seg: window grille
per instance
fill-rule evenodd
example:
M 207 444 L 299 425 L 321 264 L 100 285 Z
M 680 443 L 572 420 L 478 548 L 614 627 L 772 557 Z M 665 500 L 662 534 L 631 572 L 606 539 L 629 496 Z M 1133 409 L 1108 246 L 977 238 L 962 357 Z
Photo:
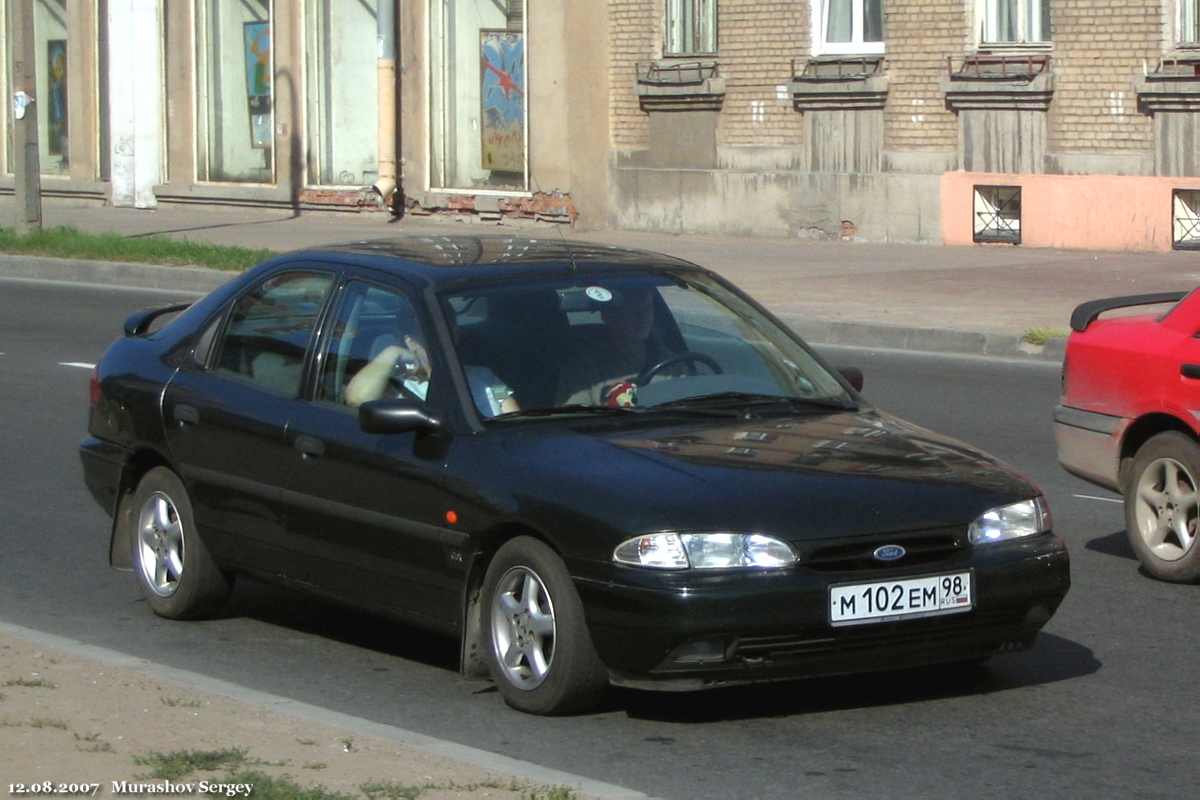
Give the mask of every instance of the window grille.
M 1021 186 L 999 186 L 975 185 L 974 190 L 974 242 L 979 243 L 1004 243 L 1019 244 L 1021 240 Z
M 1173 249 L 1200 249 L 1200 189 L 1176 189 L 1173 193 Z

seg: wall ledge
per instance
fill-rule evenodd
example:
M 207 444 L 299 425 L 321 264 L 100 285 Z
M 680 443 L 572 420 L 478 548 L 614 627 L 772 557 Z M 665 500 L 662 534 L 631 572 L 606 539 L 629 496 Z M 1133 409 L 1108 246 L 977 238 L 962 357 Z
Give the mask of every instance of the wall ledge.
M 1136 76 L 1133 82 L 1140 109 L 1151 114 L 1162 112 L 1200 112 L 1200 77 L 1184 77 L 1169 75 Z
M 955 75 L 942 75 L 938 86 L 945 95 L 948 107 L 954 111 L 985 109 L 999 109 L 1047 111 L 1053 97 L 1054 87 L 1053 74 L 1043 72 L 1035 75 L 1003 78 L 974 78 Z

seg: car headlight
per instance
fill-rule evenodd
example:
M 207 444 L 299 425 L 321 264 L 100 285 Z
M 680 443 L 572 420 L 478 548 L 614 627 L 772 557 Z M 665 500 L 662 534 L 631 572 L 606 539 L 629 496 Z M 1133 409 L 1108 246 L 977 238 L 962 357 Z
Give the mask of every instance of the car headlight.
M 986 544 L 1036 535 L 1050 531 L 1052 527 L 1050 510 L 1044 497 L 1039 497 L 991 509 L 971 523 L 968 533 L 969 541 L 973 544 Z
M 634 537 L 620 544 L 613 552 L 614 561 L 628 565 L 667 570 L 700 569 L 776 569 L 796 563 L 796 553 L 788 543 L 778 538 L 760 534 L 716 533 L 685 533 L 663 532 Z

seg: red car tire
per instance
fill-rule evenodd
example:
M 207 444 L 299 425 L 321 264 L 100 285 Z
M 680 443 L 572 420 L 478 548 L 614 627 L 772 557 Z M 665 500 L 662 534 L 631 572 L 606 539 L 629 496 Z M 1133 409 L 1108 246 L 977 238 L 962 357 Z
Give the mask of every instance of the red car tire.
M 1129 541 L 1143 567 L 1155 577 L 1165 581 L 1187 583 L 1200 582 L 1200 545 L 1197 538 L 1197 529 L 1200 522 L 1200 446 L 1192 437 L 1177 431 L 1167 431 L 1150 438 L 1138 451 L 1132 464 L 1125 492 L 1125 514 Z

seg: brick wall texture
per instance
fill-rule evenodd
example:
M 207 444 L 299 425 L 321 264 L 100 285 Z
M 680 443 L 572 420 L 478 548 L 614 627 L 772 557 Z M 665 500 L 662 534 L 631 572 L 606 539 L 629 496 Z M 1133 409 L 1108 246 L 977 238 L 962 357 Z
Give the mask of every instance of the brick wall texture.
M 794 58 L 802 65 L 809 51 L 809 3 L 795 0 L 764 2 L 760 0 L 723 0 L 719 5 L 719 50 L 721 70 L 726 82 L 726 92 L 718 135 L 719 143 L 728 146 L 749 145 L 774 146 L 800 145 L 802 133 L 802 119 L 793 107 L 788 87 Z
M 1052 34 L 1056 45 L 1053 56 L 1055 91 L 1050 113 L 1049 147 L 1052 152 L 1096 154 L 1144 151 L 1153 148 L 1153 124 L 1151 116 L 1138 113 L 1136 95 L 1131 87 L 1134 76 L 1141 74 L 1144 60 L 1152 70 L 1162 55 L 1164 36 L 1161 0 L 1052 0 Z
M 1163 53 L 1163 0 L 1050 0 L 1055 90 L 1048 118 L 1050 152 L 1093 154 L 1146 152 L 1153 147 L 1153 120 L 1138 111 L 1132 80 L 1145 62 L 1153 68 Z M 802 117 L 792 106 L 790 95 L 779 96 L 778 87 L 787 86 L 793 59 L 800 63 L 809 55 L 811 0 L 721 0 L 719 7 L 719 64 L 727 86 L 719 127 L 719 144 L 737 146 L 802 146 Z M 973 48 L 974 9 L 972 0 L 885 0 L 885 26 L 890 84 L 885 111 L 885 148 L 897 151 L 951 152 L 957 148 L 958 118 L 947 107 L 938 82 L 947 71 L 947 56 L 957 60 Z M 611 33 L 610 104 L 613 143 L 618 147 L 645 147 L 648 142 L 648 125 L 635 91 L 635 64 L 661 59 L 665 0 L 609 0 Z
M 947 71 L 947 56 L 962 57 L 967 40 L 967 4 L 965 0 L 885 0 L 884 26 L 890 82 L 885 112 L 885 147 L 892 150 L 925 152 L 934 151 L 955 151 L 957 144 L 958 121 L 954 113 L 946 109 L 944 95 L 939 88 L 939 80 Z
M 637 63 L 645 64 L 660 58 L 663 38 L 663 0 L 609 0 L 610 50 L 612 57 L 609 67 L 610 81 L 610 113 L 613 144 L 619 148 L 644 147 L 648 144 L 649 131 L 647 114 L 641 110 L 635 87 Z

